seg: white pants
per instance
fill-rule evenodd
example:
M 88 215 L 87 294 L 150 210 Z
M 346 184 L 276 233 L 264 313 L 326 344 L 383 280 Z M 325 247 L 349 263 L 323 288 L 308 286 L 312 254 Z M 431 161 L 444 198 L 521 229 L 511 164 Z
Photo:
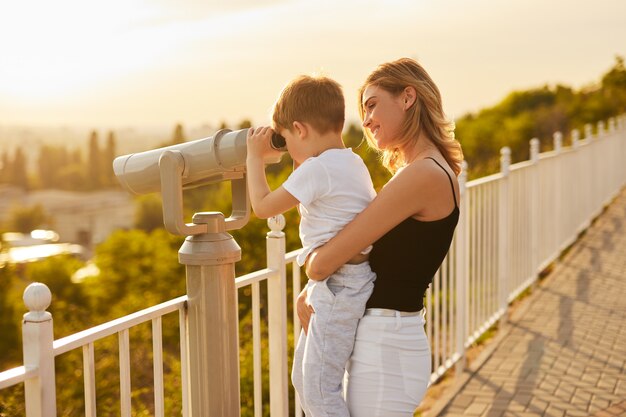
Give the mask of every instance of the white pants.
M 431 371 L 431 357 L 429 344 L 424 329 L 425 318 L 421 314 L 416 316 L 402 317 L 383 317 L 366 315 L 360 320 L 357 330 L 354 350 L 346 368 L 344 386 L 346 400 L 351 417 L 411 417 L 424 396 L 429 382 Z
M 292 373 L 292 382 L 299 397 L 303 409 L 308 417 L 351 417 L 343 397 L 343 381 L 347 362 L 353 349 L 357 325 L 363 315 L 367 301 L 372 293 L 375 277 L 367 261 L 356 265 L 346 264 L 324 281 L 310 281 L 307 286 L 309 300 L 315 311 L 311 318 L 307 336 L 302 331 L 295 349 Z

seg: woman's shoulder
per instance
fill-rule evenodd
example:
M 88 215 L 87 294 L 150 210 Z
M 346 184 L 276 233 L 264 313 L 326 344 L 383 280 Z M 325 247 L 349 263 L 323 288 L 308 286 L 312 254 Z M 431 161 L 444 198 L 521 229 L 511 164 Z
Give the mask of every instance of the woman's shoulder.
M 406 188 L 411 189 L 412 194 L 420 198 L 422 205 L 421 209 L 431 209 L 435 206 L 443 205 L 445 211 L 450 203 L 452 193 L 454 193 L 454 199 L 458 202 L 459 194 L 459 190 L 457 178 L 443 157 L 438 158 L 434 156 L 415 160 L 398 171 L 391 181 L 396 181 L 405 185 Z
M 428 157 L 420 158 L 415 160 L 398 170 L 392 179 L 403 177 L 409 177 L 419 183 L 429 183 L 433 180 L 442 179 L 449 179 L 456 183 L 456 176 L 443 157 L 429 156 Z

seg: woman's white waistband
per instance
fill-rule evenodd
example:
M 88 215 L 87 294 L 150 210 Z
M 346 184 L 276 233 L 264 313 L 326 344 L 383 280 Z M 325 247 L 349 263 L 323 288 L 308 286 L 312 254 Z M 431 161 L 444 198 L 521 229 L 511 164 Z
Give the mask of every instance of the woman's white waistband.
M 395 310 L 391 309 L 377 308 L 366 308 L 364 315 L 367 316 L 390 317 L 395 317 L 399 316 L 402 317 L 406 317 L 424 315 L 424 309 L 414 312 L 408 312 Z

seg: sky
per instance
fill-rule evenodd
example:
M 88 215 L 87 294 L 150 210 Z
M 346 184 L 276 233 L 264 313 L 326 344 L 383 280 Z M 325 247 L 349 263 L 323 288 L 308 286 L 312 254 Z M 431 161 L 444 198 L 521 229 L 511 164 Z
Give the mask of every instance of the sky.
M 415 58 L 426 68 L 441 90 L 446 113 L 451 119 L 496 104 L 511 91 L 561 83 L 578 89 L 595 82 L 614 64 L 616 55 L 626 56 L 626 0 L 571 1 L 567 0 L 378 0 L 230 0 L 226 1 L 154 0 L 19 0 L 0 0 L 0 125 L 49 126 L 77 126 L 101 128 L 132 126 L 215 125 L 223 121 L 232 127 L 247 118 L 257 125 L 269 123 L 272 105 L 284 85 L 298 74 L 322 74 L 334 78 L 345 88 L 347 121 L 358 120 L 356 93 L 362 81 L 378 64 L 406 56 Z

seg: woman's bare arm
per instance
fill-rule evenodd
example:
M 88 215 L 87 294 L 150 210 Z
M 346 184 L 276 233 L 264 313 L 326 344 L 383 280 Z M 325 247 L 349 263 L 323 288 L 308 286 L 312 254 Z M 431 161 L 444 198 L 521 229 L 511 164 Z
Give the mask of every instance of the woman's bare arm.
M 423 209 L 426 198 L 432 187 L 432 176 L 437 174 L 429 165 L 420 161 L 409 165 L 391 179 L 367 208 L 353 219 L 348 225 L 327 243 L 312 253 L 307 260 L 306 271 L 309 278 L 320 281 L 330 275 L 349 260 L 404 220 L 419 213 Z

